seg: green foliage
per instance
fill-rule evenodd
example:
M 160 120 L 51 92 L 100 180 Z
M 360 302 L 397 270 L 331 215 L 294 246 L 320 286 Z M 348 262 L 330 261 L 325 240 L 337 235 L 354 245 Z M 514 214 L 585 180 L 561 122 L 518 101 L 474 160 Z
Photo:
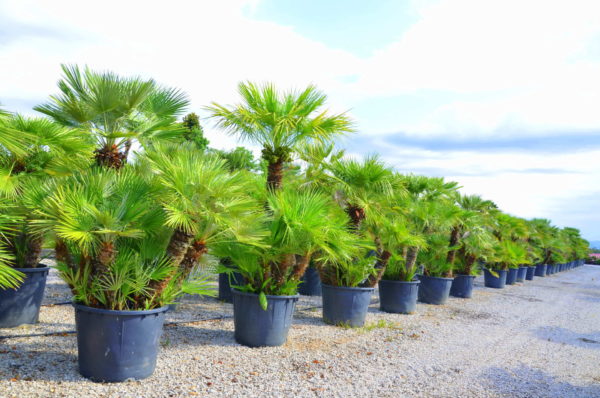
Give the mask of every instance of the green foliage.
M 234 149 L 229 151 L 213 150 L 220 158 L 224 159 L 228 168 L 231 172 L 239 170 L 256 171 L 259 167 L 256 161 L 255 161 L 253 153 L 249 150 L 243 147 L 237 147 Z
M 185 116 L 182 121 L 183 132 L 183 136 L 184 140 L 194 143 L 195 147 L 200 150 L 203 151 L 208 148 L 209 140 L 205 138 L 203 129 L 199 121 L 199 117 L 194 113 L 190 113 Z
M 183 128 L 175 121 L 188 105 L 189 101 L 184 93 L 178 90 L 159 86 L 154 80 L 135 77 L 121 77 L 111 72 L 95 72 L 86 67 L 83 71 L 77 66 L 62 65 L 63 76 L 57 85 L 61 93 L 49 97 L 50 101 L 34 108 L 64 126 L 79 128 L 87 132 L 96 143 L 100 164 L 106 160 L 102 155 L 114 154 L 115 159 L 111 159 L 108 166 L 118 168 L 122 167 L 120 158 L 126 160 L 130 149 L 135 142 L 147 148 L 154 140 L 174 140 L 181 136 Z

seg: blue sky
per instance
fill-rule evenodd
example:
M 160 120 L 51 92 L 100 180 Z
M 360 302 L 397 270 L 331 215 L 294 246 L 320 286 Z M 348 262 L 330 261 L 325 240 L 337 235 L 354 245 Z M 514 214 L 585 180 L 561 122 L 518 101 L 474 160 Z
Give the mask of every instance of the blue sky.
M 204 115 L 200 107 L 212 101 L 227 103 L 236 102 L 236 85 L 240 80 L 271 81 L 284 88 L 302 87 L 313 82 L 329 95 L 329 105 L 333 111 L 347 111 L 356 119 L 359 132 L 343 141 L 352 157 L 377 152 L 382 158 L 403 172 L 445 176 L 460 183 L 465 193 L 478 193 L 497 202 L 502 209 L 518 216 L 551 218 L 559 226 L 576 226 L 591 240 L 600 240 L 599 184 L 600 178 L 600 87 L 600 4 L 594 0 L 575 0 L 567 3 L 537 0 L 483 1 L 479 0 L 359 1 L 226 0 L 217 2 L 107 0 L 94 9 L 78 1 L 0 0 L 0 101 L 6 109 L 27 113 L 56 89 L 60 63 L 87 64 L 93 68 L 152 77 L 164 84 L 181 88 L 191 95 L 192 110 Z M 228 148 L 238 144 L 207 124 L 207 134 L 213 146 Z

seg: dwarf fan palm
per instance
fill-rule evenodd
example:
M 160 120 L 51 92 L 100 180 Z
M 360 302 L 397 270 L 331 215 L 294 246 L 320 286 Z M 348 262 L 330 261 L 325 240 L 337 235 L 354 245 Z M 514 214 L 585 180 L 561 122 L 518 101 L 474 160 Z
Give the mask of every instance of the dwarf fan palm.
M 86 68 L 82 71 L 78 66 L 62 65 L 63 77 L 58 84 L 60 94 L 51 96 L 48 103 L 33 108 L 38 111 L 47 115 L 62 125 L 80 128 L 89 132 L 96 141 L 97 148 L 95 152 L 96 161 L 99 165 L 118 169 L 122 167 L 128 156 L 131 147 L 135 140 L 145 147 L 151 139 L 162 138 L 172 138 L 180 136 L 184 131 L 183 127 L 175 123 L 177 118 L 189 104 L 185 94 L 176 89 L 160 87 L 151 79 L 146 80 L 138 77 L 124 78 L 110 72 L 96 72 Z
M 263 159 L 268 163 L 267 184 L 268 189 L 278 189 L 281 185 L 284 165 L 292 159 L 291 155 L 298 145 L 310 141 L 325 142 L 340 134 L 353 131 L 352 122 L 345 114 L 331 114 L 321 109 L 325 103 L 327 97 L 312 85 L 301 91 L 280 92 L 271 84 L 257 85 L 250 82 L 241 82 L 238 87 L 243 103 L 232 106 L 225 106 L 214 103 L 207 108 L 211 113 L 211 117 L 217 119 L 217 125 L 232 134 L 238 134 L 242 139 L 261 146 Z

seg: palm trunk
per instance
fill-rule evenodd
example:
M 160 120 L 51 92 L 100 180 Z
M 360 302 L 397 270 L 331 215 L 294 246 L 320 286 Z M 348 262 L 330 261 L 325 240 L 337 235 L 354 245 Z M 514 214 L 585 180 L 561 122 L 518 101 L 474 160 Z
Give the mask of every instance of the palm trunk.
M 469 255 L 466 257 L 465 266 L 465 274 L 467 275 L 471 275 L 473 267 L 474 262 L 475 264 L 476 258 L 474 255 Z
M 298 280 L 300 280 L 304 274 L 310 262 L 311 254 L 309 254 L 302 256 L 298 256 L 296 259 L 296 263 L 293 269 L 292 274 L 292 278 Z
M 76 266 L 71 255 L 67 246 L 63 240 L 59 238 L 56 238 L 55 245 L 55 252 L 56 260 L 59 262 L 65 263 L 70 269 L 75 270 Z
M 280 262 L 273 267 L 273 272 L 275 281 L 277 286 L 281 286 L 285 283 L 287 274 L 290 268 L 294 267 L 296 264 L 295 254 L 286 254 Z
M 282 181 L 283 175 L 283 168 L 284 162 L 279 158 L 275 161 L 269 162 L 268 166 L 267 183 L 267 189 L 273 192 L 281 188 Z
M 117 254 L 117 251 L 113 243 L 114 242 L 106 241 L 102 243 L 100 249 L 97 255 L 93 258 L 91 262 L 92 268 L 92 276 L 101 275 L 107 273 L 115 258 Z
M 188 248 L 185 254 L 183 259 L 180 264 L 181 274 L 181 281 L 185 280 L 190 274 L 194 268 L 198 263 L 202 256 L 208 252 L 208 248 L 206 247 L 205 242 L 197 240 L 192 243 Z
M 383 275 L 387 266 L 387 265 L 391 256 L 391 252 L 384 250 L 379 256 L 374 268 L 375 268 L 376 272 L 375 274 L 371 274 L 368 278 L 363 285 L 367 287 L 374 287 L 379 281 Z
M 171 237 L 168 245 L 166 251 L 167 256 L 175 270 L 179 268 L 187 253 L 194 235 L 179 229 L 175 229 Z M 174 271 L 162 280 L 153 281 L 149 284 L 149 288 L 154 290 L 155 294 L 155 297 L 159 297 L 172 280 L 175 275 L 176 271 Z
M 24 268 L 37 268 L 41 257 L 42 245 L 43 241 L 43 237 L 37 236 L 28 235 L 26 238 L 26 251 L 24 257 Z
M 404 280 L 408 274 L 410 274 L 414 273 L 416 264 L 417 257 L 419 249 L 419 248 L 415 246 L 412 246 L 408 248 L 406 258 L 405 267 L 407 272 L 405 276 L 404 274 Z
M 454 264 L 455 259 L 457 250 L 455 247 L 458 244 L 460 231 L 458 227 L 456 226 L 452 229 L 450 237 L 449 244 L 450 249 L 447 254 L 447 258 L 446 262 L 449 264 Z
M 366 218 L 364 209 L 358 206 L 349 204 L 345 210 L 350 218 L 350 228 L 354 231 L 358 231 L 362 222 Z
M 113 145 L 108 144 L 103 147 L 94 151 L 95 155 L 96 164 L 101 167 L 110 168 L 117 170 L 121 169 L 124 165 L 126 160 L 126 154 L 119 151 L 117 146 L 113 144 Z

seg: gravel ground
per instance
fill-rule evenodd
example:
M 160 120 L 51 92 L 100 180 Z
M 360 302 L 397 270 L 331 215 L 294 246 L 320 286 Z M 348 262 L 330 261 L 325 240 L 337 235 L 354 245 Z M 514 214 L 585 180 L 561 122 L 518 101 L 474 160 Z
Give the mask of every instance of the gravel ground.
M 209 298 L 187 298 L 176 312 L 167 314 L 167 322 L 195 321 L 165 327 L 156 372 L 147 380 L 113 384 L 92 383 L 77 373 L 77 354 L 73 310 L 69 305 L 50 305 L 68 300 L 68 290 L 51 272 L 39 324 L 0 330 L 0 397 L 290 397 L 600 397 L 600 310 L 600 266 L 585 266 L 574 270 L 497 290 L 484 288 L 482 280 L 478 277 L 473 299 L 450 299 L 446 306 L 419 305 L 414 315 L 385 314 L 379 311 L 377 295 L 373 296 L 366 328 L 348 329 L 329 326 L 321 322 L 320 298 L 301 298 L 287 344 L 283 347 L 252 349 L 234 343 L 231 306 Z M 50 337 L 35 334 L 57 332 Z

